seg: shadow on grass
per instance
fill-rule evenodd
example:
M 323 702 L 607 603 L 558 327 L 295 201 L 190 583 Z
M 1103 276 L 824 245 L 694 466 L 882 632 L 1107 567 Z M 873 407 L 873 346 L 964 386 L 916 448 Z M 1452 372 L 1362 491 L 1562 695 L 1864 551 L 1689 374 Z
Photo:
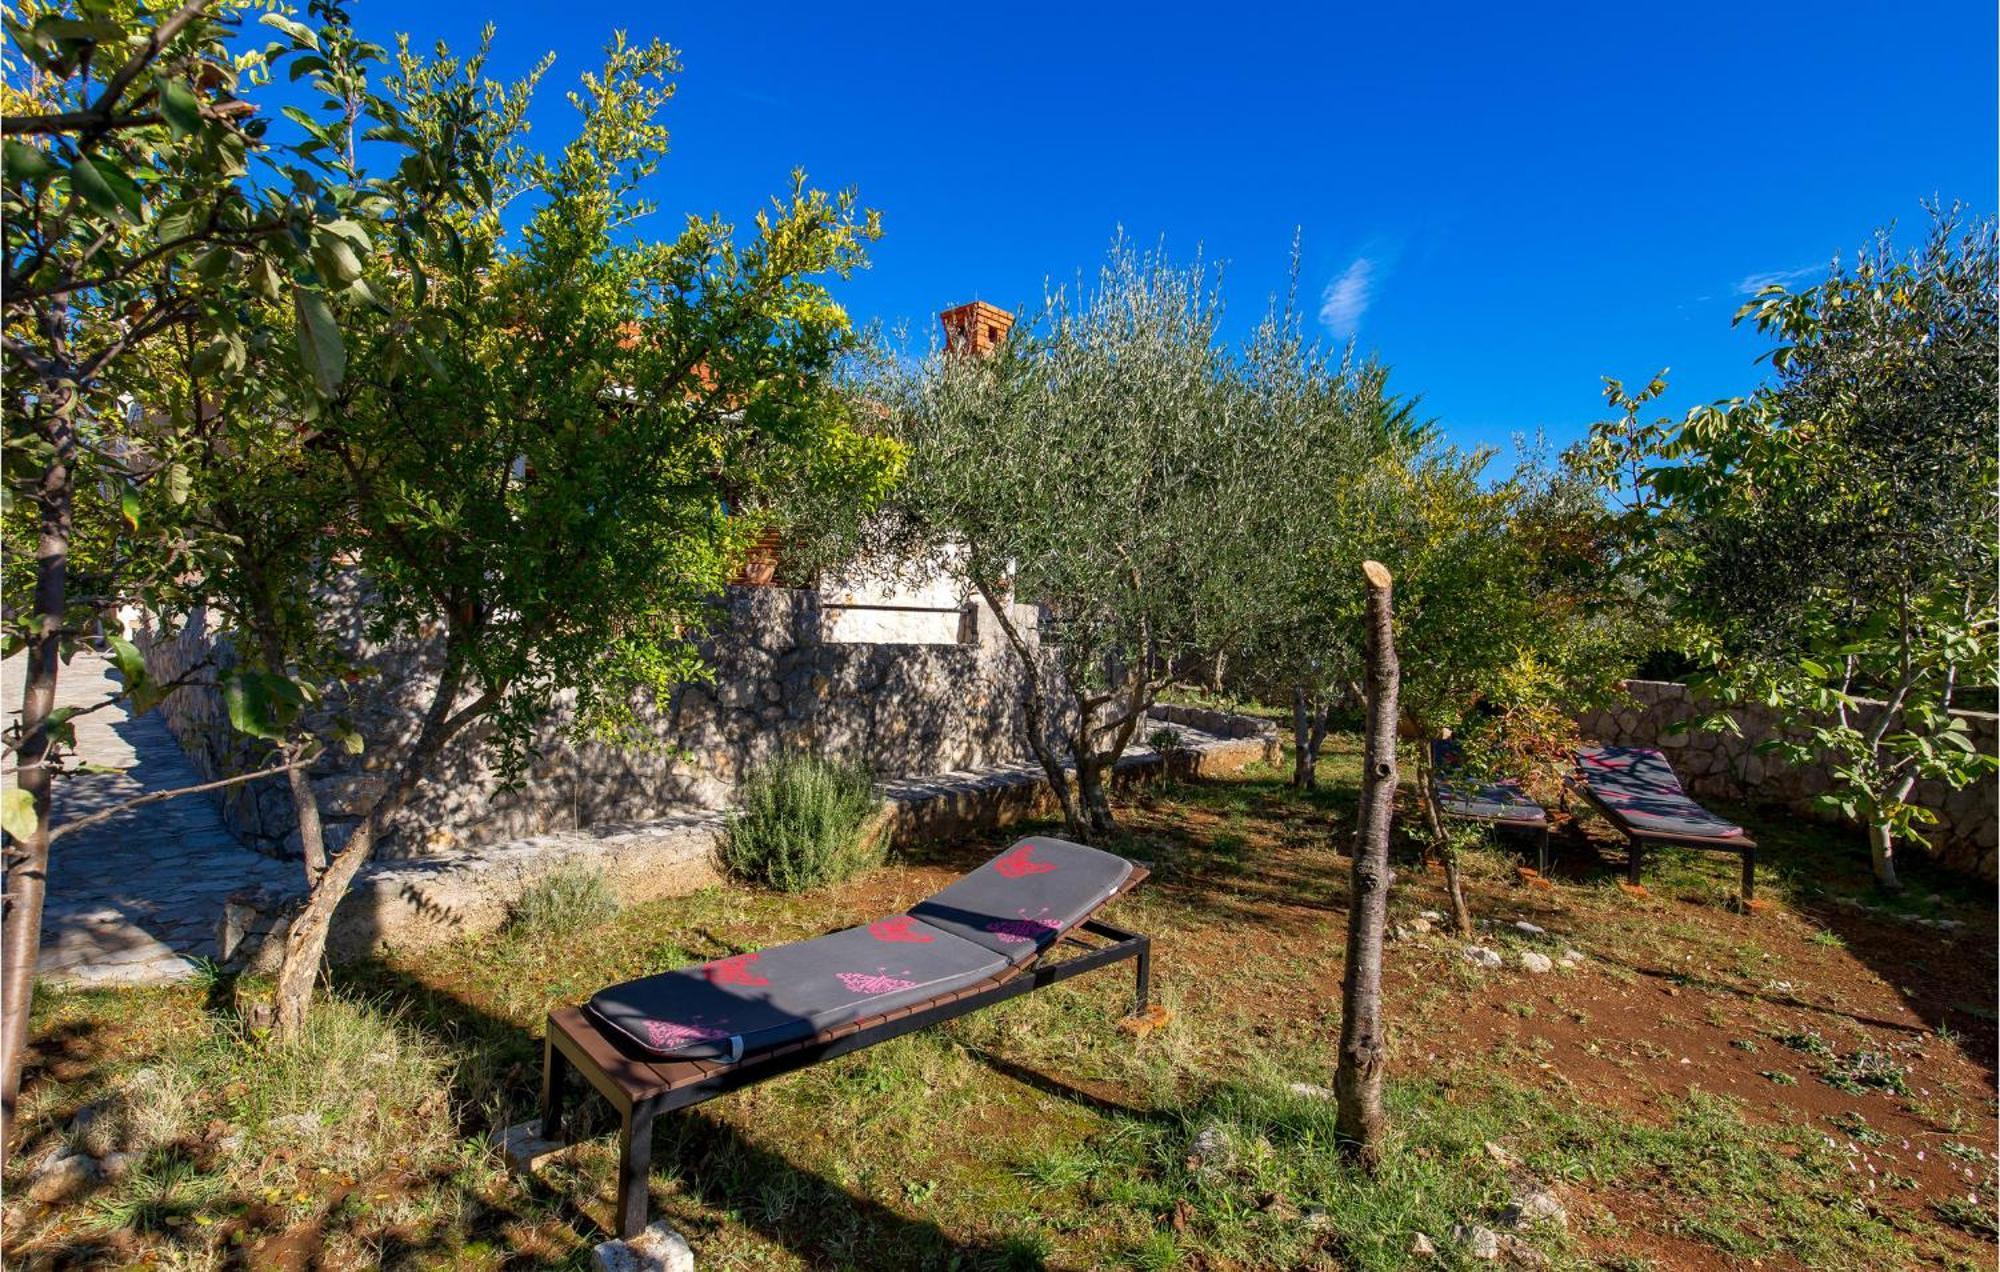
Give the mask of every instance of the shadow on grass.
M 722 1213 L 813 1266 L 981 1268 L 1040 1268 L 1042 1260 L 1027 1243 L 966 1241 L 828 1180 L 780 1150 L 697 1108 L 664 1116 L 656 1126 L 654 1217 L 662 1217 L 657 1183 L 662 1172 L 674 1175 L 679 1195 Z M 455 1107 L 509 1124 L 533 1117 L 539 1093 L 541 1049 L 540 1036 L 396 969 L 377 963 L 358 965 L 341 978 L 456 1054 L 467 1055 L 454 1080 Z M 568 1224 L 588 1242 L 610 1239 L 610 1193 L 577 1200 L 537 1180 L 528 1184 L 530 1195 L 557 1207 Z M 510 1224 L 537 1219 L 480 1197 L 481 1212 L 465 1239 L 501 1240 Z M 608 1107 L 578 1080 L 574 1112 L 584 1139 L 616 1129 Z M 391 1262 L 423 1255 L 454 1254 L 455 1235 L 429 1242 L 413 1242 L 386 1253 Z M 714 1225 L 677 1216 L 673 1221 L 698 1249 Z M 484 1135 L 489 1125 L 462 1126 L 466 1136 Z
M 1989 1082 L 2000 1076 L 1992 987 L 2000 970 L 1993 943 L 1994 899 L 1992 888 L 1953 874 L 1917 854 L 1898 867 L 1906 887 L 1895 898 L 1876 890 L 1864 838 L 1853 828 L 1820 824 L 1782 807 L 1738 805 L 1705 799 L 1707 806 L 1744 826 L 1758 842 L 1757 877 L 1760 897 L 1781 897 L 1800 916 L 1838 937 L 1840 946 L 1896 993 L 1921 1024 L 1883 1019 L 1808 1002 L 1780 993 L 1752 991 L 1705 979 L 1695 983 L 1709 991 L 1835 1016 L 1899 1033 L 1950 1031 L 1965 1056 L 1983 1069 Z M 1721 880 L 1733 880 L 1736 867 L 1733 855 L 1664 848 L 1647 856 L 1646 873 L 1652 881 L 1692 869 Z M 1558 836 L 1566 876 L 1600 840 L 1580 833 Z M 1680 974 L 1616 959 L 1633 971 L 1657 979 L 1683 979 Z M 1953 932 L 1910 920 L 1955 915 L 1962 926 Z
M 979 1047 L 966 1047 L 965 1055 L 997 1074 L 1027 1086 L 1039 1092 L 1065 1101 L 1100 1115 L 1129 1122 L 1148 1122 L 1163 1125 L 1179 1125 L 1179 1115 L 1152 1110 L 1141 1109 L 1061 1080 Z

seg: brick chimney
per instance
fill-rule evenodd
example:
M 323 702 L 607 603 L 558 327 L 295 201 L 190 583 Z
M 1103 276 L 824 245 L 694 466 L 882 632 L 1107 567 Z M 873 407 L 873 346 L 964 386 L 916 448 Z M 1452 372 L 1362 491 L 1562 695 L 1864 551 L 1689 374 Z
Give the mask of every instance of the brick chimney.
M 982 357 L 998 346 L 1005 338 L 1015 320 L 1013 314 L 982 301 L 973 301 L 944 311 L 939 315 L 945 331 L 948 351 L 967 352 Z

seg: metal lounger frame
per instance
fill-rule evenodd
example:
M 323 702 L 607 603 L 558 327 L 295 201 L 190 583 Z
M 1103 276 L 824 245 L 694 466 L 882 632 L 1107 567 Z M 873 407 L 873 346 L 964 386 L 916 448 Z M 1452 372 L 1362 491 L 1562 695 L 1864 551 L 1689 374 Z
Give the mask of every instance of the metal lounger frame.
M 1613 808 L 1600 799 L 1583 776 L 1573 776 L 1565 779 L 1565 790 L 1576 790 L 1627 839 L 1628 847 L 1627 881 L 1636 887 L 1639 883 L 1644 849 L 1649 846 L 1681 846 L 1736 853 L 1741 859 L 1740 897 L 1745 904 L 1754 901 L 1754 876 L 1757 844 L 1747 833 L 1729 837 L 1709 837 L 1667 834 L 1635 828 Z
M 1088 918 L 1034 962 L 926 1002 L 827 1030 L 809 1039 L 753 1054 L 734 1064 L 705 1061 L 647 1060 L 614 1041 L 578 1008 L 554 1011 L 548 1020 L 540 1114 L 542 1139 L 566 1143 L 565 1114 L 569 1072 L 579 1073 L 620 1113 L 621 1124 L 615 1222 L 619 1237 L 632 1238 L 646 1227 L 653 1126 L 658 1116 L 934 1025 L 1129 958 L 1136 963 L 1136 1011 L 1146 1011 L 1150 986 L 1150 938 Z M 1063 944 L 1081 946 L 1084 951 L 1054 962 L 1047 956 Z M 1105 939 L 1108 943 L 1091 946 L 1075 938 L 1079 930 Z

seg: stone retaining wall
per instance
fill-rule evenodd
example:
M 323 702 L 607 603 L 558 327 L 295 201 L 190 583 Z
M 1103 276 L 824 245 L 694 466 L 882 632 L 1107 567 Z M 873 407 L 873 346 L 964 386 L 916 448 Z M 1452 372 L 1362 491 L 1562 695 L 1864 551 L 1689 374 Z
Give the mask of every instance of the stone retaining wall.
M 747 768 L 783 750 L 797 748 L 864 762 L 882 777 L 1010 763 L 1025 752 L 1024 727 L 1013 686 L 1012 653 L 999 641 L 993 616 L 975 605 L 964 615 L 957 644 L 857 643 L 827 639 L 829 621 L 815 592 L 768 588 L 731 589 L 707 652 L 714 679 L 679 688 L 667 703 L 641 708 L 660 745 L 650 750 L 571 742 L 567 707 L 561 702 L 528 742 L 538 755 L 514 784 L 498 769 L 489 725 L 453 741 L 380 850 L 387 856 L 414 857 L 540 834 L 651 820 L 684 810 L 722 807 Z M 335 847 L 382 788 L 387 767 L 412 735 L 436 676 L 437 645 L 374 647 L 352 631 L 347 637 L 377 672 L 316 715 L 322 726 L 340 712 L 355 722 L 367 744 L 358 758 L 331 747 L 313 773 Z M 199 686 L 172 694 L 160 710 L 199 771 L 209 777 L 247 771 L 268 749 L 230 730 L 218 691 Z M 299 845 L 284 784 L 273 781 L 232 787 L 221 797 L 225 819 L 242 843 L 273 856 L 296 857 Z M 153 675 L 172 680 L 207 658 L 226 665 L 235 657 L 228 640 L 198 615 L 179 633 L 149 635 L 144 645 Z M 1016 605 L 1014 620 L 1033 631 L 1035 610 Z
M 505 922 L 518 898 L 535 882 L 564 867 L 579 866 L 599 872 L 625 904 L 683 895 L 721 881 L 716 851 L 726 830 L 726 815 L 711 811 L 678 815 L 646 823 L 548 834 L 413 859 L 375 862 L 365 869 L 337 910 L 329 938 L 329 958 L 345 963 L 393 948 L 404 953 L 495 930 Z M 949 841 L 1053 813 L 1057 804 L 1038 765 L 1017 764 L 979 772 L 953 772 L 888 782 L 883 790 L 889 809 L 884 829 L 892 849 Z M 1180 726 L 1184 745 L 1168 757 L 1142 746 L 1122 757 L 1113 776 L 1116 787 L 1152 782 L 1167 773 L 1195 779 L 1225 775 L 1277 755 L 1277 736 L 1268 722 L 1231 716 L 1217 722 L 1232 735 L 1220 736 Z M 282 947 L 283 926 L 298 896 L 291 889 L 246 889 L 231 899 L 218 940 L 219 958 L 231 966 L 273 971 Z
M 1742 735 L 1699 731 L 1671 732 L 1669 727 L 1691 720 L 1713 708 L 1695 699 L 1686 685 L 1652 681 L 1627 681 L 1629 701 L 1583 715 L 1579 722 L 1585 736 L 1611 745 L 1655 746 L 1666 752 L 1685 785 L 1696 795 L 1779 804 L 1822 820 L 1839 820 L 1811 803 L 1813 797 L 1829 789 L 1833 781 L 1825 764 L 1791 765 L 1776 756 L 1756 753 L 1755 746 L 1779 731 L 1772 709 L 1754 704 L 1733 709 Z M 1996 880 L 1996 842 L 2000 840 L 2000 786 L 1991 774 L 1963 790 L 1952 791 L 1935 781 L 1919 783 L 1912 801 L 1937 813 L 1940 822 L 1930 830 L 1933 856 L 1945 867 L 1991 881 Z M 1976 712 L 1960 712 L 1978 749 L 1992 755 L 2000 741 L 2000 716 Z M 1864 710 L 1859 721 L 1866 728 L 1873 711 Z

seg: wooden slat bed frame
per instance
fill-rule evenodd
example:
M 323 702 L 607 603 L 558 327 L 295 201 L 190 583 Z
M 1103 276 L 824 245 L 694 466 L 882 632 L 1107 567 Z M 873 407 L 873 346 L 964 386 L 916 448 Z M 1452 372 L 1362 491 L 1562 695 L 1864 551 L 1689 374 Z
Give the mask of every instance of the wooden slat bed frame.
M 620 1113 L 621 1125 L 615 1223 L 619 1237 L 632 1238 L 646 1226 L 653 1126 L 657 1116 L 889 1040 L 1126 959 L 1136 962 L 1136 1012 L 1145 1012 L 1150 996 L 1150 938 L 1088 917 L 1033 961 L 929 1000 L 825 1030 L 814 1036 L 745 1056 L 740 1061 L 651 1059 L 602 1028 L 578 1006 L 557 1010 L 548 1017 L 540 1114 L 542 1139 L 566 1143 L 564 1114 L 571 1071 L 580 1075 Z M 1092 914 L 1136 887 L 1149 873 L 1138 867 Z M 1049 956 L 1065 944 L 1082 950 L 1058 961 Z M 1078 939 L 1078 932 L 1101 938 L 1096 945 Z

